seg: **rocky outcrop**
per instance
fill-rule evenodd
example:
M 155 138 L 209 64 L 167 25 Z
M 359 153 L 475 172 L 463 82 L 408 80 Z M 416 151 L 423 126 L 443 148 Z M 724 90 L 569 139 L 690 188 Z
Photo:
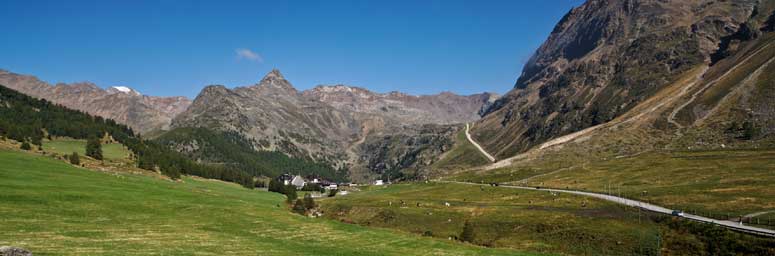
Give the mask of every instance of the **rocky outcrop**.
M 352 176 L 358 177 L 360 175 L 366 179 L 379 177 L 385 180 L 412 179 L 427 179 L 429 171 L 425 169 L 438 160 L 439 156 L 450 149 L 454 143 L 454 134 L 460 127 L 443 125 L 426 124 L 420 125 L 406 126 L 368 135 L 358 147 L 359 157 L 355 165 L 351 168 Z
M 168 129 L 172 118 L 183 111 L 190 105 L 191 101 L 184 97 L 157 97 L 143 95 L 133 89 L 122 86 L 117 86 L 104 90 L 92 83 L 85 82 L 69 84 L 60 83 L 52 86 L 33 76 L 21 75 L 0 69 L 0 84 L 34 97 L 45 99 L 72 109 L 80 110 L 96 116 L 112 119 L 120 123 L 127 125 L 137 132 L 142 133 Z
M 29 251 L 21 248 L 15 247 L 6 246 L 2 246 L 1 248 L 0 246 L 0 256 L 32 256 L 33 254 Z
M 373 114 L 393 118 L 407 124 L 452 124 L 470 122 L 480 119 L 480 112 L 495 100 L 499 96 L 492 93 L 485 93 L 463 96 L 444 91 L 440 94 L 415 96 L 397 92 L 392 92 L 383 94 L 373 92 L 363 88 L 343 85 L 321 85 L 302 93 L 305 97 L 326 103 L 340 110 Z
M 591 0 L 567 13 L 556 26 L 548 38 L 526 64 L 513 89 L 491 106 L 472 132 L 475 139 L 498 158 L 508 157 L 551 139 L 609 121 L 621 115 L 651 96 L 689 69 L 711 61 L 711 57 L 718 49 L 724 38 L 737 32 L 753 13 L 759 2 L 754 0 L 726 1 Z

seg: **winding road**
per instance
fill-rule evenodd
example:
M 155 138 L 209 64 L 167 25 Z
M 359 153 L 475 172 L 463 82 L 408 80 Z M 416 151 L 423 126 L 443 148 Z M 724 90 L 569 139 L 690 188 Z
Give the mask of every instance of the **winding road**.
M 674 210 L 644 202 L 615 196 L 597 193 L 580 191 L 557 189 L 531 187 L 508 185 L 499 185 L 499 187 L 528 190 L 543 191 L 572 194 L 596 198 L 628 206 L 634 207 L 653 212 L 672 215 L 673 211 Z M 761 228 L 744 225 L 738 222 L 723 220 L 719 220 L 691 214 L 683 213 L 682 216 L 677 216 L 685 219 L 717 225 L 726 228 L 742 232 L 759 235 L 775 237 L 775 230 Z M 451 183 L 480 186 L 485 184 L 478 183 L 451 181 L 438 181 L 445 183 Z
M 496 159 L 482 148 L 478 143 L 473 140 L 469 132 L 470 127 L 470 123 L 466 123 L 466 127 L 465 134 L 469 142 L 473 144 L 484 156 L 488 158 L 490 162 L 494 162 L 497 160 Z

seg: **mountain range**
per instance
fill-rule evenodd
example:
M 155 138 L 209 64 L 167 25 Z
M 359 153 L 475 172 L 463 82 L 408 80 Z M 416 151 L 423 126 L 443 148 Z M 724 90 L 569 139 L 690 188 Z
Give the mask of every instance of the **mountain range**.
M 251 142 L 255 151 L 277 151 L 292 157 L 350 170 L 354 177 L 369 178 L 387 173 L 400 177 L 400 170 L 429 165 L 453 143 L 450 134 L 460 128 L 459 124 L 476 121 L 499 95 L 487 93 L 462 96 L 448 92 L 432 95 L 415 96 L 399 92 L 377 93 L 363 88 L 343 85 L 321 85 L 305 91 L 296 90 L 277 69 L 270 71 L 258 84 L 230 89 L 220 85 L 206 86 L 193 101 L 183 97 L 157 97 L 144 95 L 128 87 L 116 86 L 104 90 L 89 82 L 50 85 L 33 76 L 0 71 L 0 83 L 23 93 L 91 114 L 112 119 L 129 126 L 137 132 L 155 137 L 166 134 L 164 142 L 192 156 L 205 149 L 189 145 L 203 142 L 193 137 L 181 136 L 185 128 L 202 128 L 217 132 L 236 134 Z
M 120 123 L 128 125 L 135 131 L 143 134 L 155 131 L 167 130 L 173 117 L 182 112 L 191 104 L 190 100 L 184 97 L 158 97 L 144 95 L 128 87 L 122 86 L 115 86 L 105 90 L 92 83 L 84 82 L 69 84 L 59 83 L 53 86 L 33 76 L 17 74 L 4 70 L 0 70 L 0 84 L 34 97 L 45 99 L 72 109 L 79 110 L 94 115 L 112 119 Z
M 480 114 L 497 96 L 490 93 L 462 96 L 446 93 L 422 96 L 413 96 L 397 92 L 382 94 L 372 92 L 362 88 L 339 85 L 335 86 L 320 86 L 301 92 L 295 89 L 283 76 L 279 70 L 272 70 L 258 84 L 230 89 L 223 86 L 209 86 L 203 89 L 188 109 L 177 116 L 172 122 L 171 128 L 194 127 L 226 132 L 236 132 L 254 143 L 255 149 L 283 152 L 291 156 L 331 165 L 337 168 L 349 168 L 353 177 L 365 179 L 402 169 L 429 165 L 439 153 L 452 144 L 448 135 L 460 126 L 450 125 L 476 121 Z M 180 141 L 185 144 L 197 143 L 192 141 Z

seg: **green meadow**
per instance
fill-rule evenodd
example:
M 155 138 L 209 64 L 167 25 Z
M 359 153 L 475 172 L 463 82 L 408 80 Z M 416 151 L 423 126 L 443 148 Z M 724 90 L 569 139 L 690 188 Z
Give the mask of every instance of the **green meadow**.
M 45 151 L 64 155 L 65 154 L 73 154 L 71 153 L 76 152 L 83 157 L 85 154 L 86 140 L 67 139 L 61 138 L 63 139 L 47 140 L 43 141 L 43 148 Z M 107 160 L 119 160 L 128 158 L 130 153 L 124 146 L 118 143 L 102 144 L 103 157 Z
M 310 218 L 291 213 L 284 204 L 284 197 L 279 194 L 246 189 L 231 183 L 186 177 L 177 182 L 155 177 L 121 172 L 99 172 L 71 166 L 65 162 L 31 153 L 14 151 L 0 151 L 0 244 L 22 247 L 30 250 L 36 255 L 465 255 L 534 255 L 507 249 L 491 249 L 464 243 L 427 237 L 402 231 L 365 227 L 319 218 Z

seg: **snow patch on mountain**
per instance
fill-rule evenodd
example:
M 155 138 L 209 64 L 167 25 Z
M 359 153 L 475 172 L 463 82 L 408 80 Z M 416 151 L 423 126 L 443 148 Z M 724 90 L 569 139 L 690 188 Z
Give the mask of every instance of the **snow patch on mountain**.
M 137 96 L 142 95 L 140 93 L 133 89 L 125 86 L 111 86 L 107 91 L 111 93 L 124 93 L 126 94 L 137 95 Z

